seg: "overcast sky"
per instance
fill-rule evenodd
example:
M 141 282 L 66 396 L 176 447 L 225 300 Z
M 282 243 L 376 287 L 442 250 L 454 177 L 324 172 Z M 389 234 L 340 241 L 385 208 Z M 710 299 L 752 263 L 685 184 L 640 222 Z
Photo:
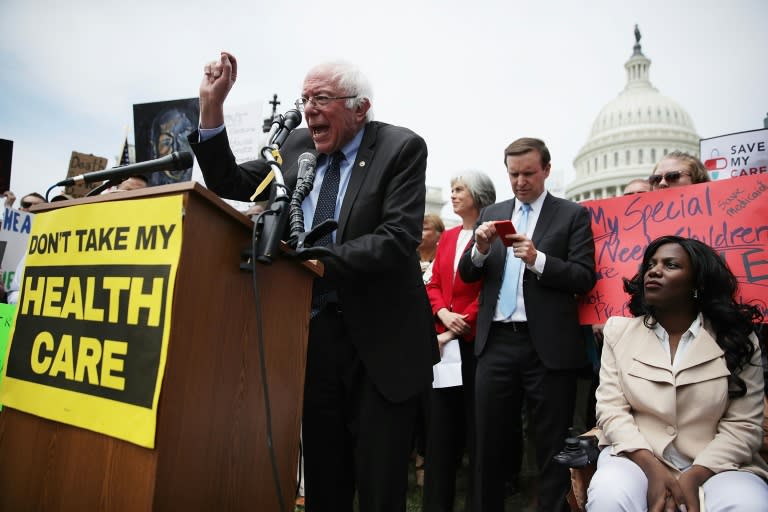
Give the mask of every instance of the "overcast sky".
M 664 0 L 576 2 L 414 0 L 352 1 L 175 1 L 0 0 L 0 138 L 14 140 L 12 188 L 17 195 L 44 190 L 64 177 L 72 150 L 108 157 L 112 166 L 128 125 L 133 143 L 132 104 L 196 97 L 204 64 L 226 49 L 239 59 L 239 77 L 227 103 L 265 102 L 276 92 L 287 107 L 298 94 L 305 71 L 317 62 L 339 58 L 358 63 L 373 83 L 375 116 L 379 120 L 412 128 L 426 139 L 429 150 L 427 185 L 443 186 L 446 199 L 450 175 L 469 168 L 485 171 L 495 180 L 499 199 L 511 197 L 502 158 L 504 146 L 520 136 L 543 137 L 552 151 L 553 169 L 566 183 L 573 178 L 573 162 L 601 108 L 618 95 L 627 81 L 623 65 L 632 53 L 634 23 L 640 24 L 643 53 L 652 60 L 650 78 L 655 87 L 687 109 L 701 138 L 760 128 L 768 108 L 768 0 Z

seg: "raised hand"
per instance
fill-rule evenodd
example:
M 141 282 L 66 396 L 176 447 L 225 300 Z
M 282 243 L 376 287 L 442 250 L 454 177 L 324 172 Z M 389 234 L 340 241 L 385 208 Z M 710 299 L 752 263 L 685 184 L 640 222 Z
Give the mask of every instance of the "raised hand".
M 226 52 L 221 52 L 220 58 L 205 65 L 203 78 L 199 89 L 200 105 L 200 124 L 202 128 L 214 128 L 224 124 L 223 104 L 237 77 L 237 62 L 234 56 Z
M 2 194 L 4 197 L 4 206 L 7 208 L 12 208 L 15 202 L 16 198 L 15 194 L 11 191 L 9 190 Z

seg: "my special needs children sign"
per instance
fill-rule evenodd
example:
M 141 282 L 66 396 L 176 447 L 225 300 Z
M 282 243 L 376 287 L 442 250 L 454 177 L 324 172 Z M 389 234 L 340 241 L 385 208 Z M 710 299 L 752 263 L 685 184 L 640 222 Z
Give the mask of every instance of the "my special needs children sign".
M 582 324 L 602 324 L 611 316 L 631 316 L 627 306 L 629 297 L 623 290 L 623 277 L 630 278 L 637 274 L 646 246 L 661 235 L 675 235 L 701 240 L 721 254 L 738 280 L 739 290 L 737 299 L 754 304 L 768 317 L 768 174 L 736 178 L 583 203 L 590 211 L 596 251 L 595 255 L 598 280 L 594 289 L 580 300 L 580 319 Z
M 154 448 L 157 406 L 165 367 L 171 317 L 173 290 L 181 247 L 182 196 L 171 196 L 136 200 L 88 204 L 56 210 L 37 215 L 31 232 L 16 319 L 0 391 L 0 402 L 10 407 L 46 418 L 102 433 L 150 448 Z

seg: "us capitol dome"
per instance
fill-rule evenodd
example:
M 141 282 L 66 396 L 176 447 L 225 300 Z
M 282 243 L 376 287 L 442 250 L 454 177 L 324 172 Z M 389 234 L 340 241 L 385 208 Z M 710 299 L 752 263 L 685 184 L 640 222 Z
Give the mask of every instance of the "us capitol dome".
M 656 162 L 672 150 L 679 150 L 698 156 L 699 150 L 699 136 L 696 132 L 689 114 L 675 101 L 661 94 L 649 81 L 650 60 L 641 51 L 639 29 L 635 26 L 635 42 L 632 55 L 625 64 L 627 72 L 627 82 L 624 90 L 601 110 L 594 122 L 588 139 L 574 160 L 575 178 L 566 188 L 565 197 L 575 201 L 580 201 L 620 196 L 626 183 L 636 178 L 645 178 L 650 175 Z

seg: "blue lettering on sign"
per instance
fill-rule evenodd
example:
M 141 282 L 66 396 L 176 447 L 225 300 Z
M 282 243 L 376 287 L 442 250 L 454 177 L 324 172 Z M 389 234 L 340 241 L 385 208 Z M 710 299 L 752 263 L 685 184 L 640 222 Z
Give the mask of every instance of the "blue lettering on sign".
M 3 221 L 3 230 L 29 234 L 31 230 L 31 222 L 32 216 L 28 214 L 22 216 L 21 212 L 5 207 Z

